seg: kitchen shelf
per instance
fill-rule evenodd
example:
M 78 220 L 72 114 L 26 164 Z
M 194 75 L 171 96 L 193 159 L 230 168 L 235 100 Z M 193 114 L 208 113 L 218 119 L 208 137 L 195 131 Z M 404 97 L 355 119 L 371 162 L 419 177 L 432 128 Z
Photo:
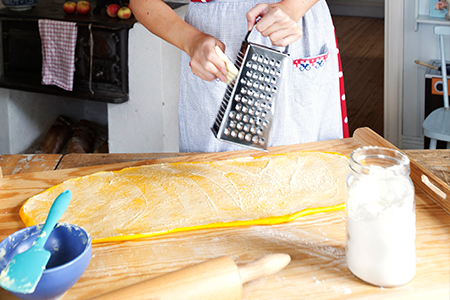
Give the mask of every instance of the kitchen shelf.
M 442 25 L 446 25 L 450 26 L 450 20 L 440 18 L 436 18 L 430 17 L 427 15 L 417 15 L 417 16 L 415 19 L 416 23 L 416 27 L 415 29 L 417 32 L 418 27 L 418 24 L 423 24 Z
M 421 12 L 419 5 L 420 6 L 422 2 L 426 1 L 429 7 L 429 1 L 432 1 L 430 0 L 415 0 L 415 26 L 414 30 L 417 31 L 419 26 L 419 24 L 442 25 L 446 26 L 450 26 L 450 20 L 449 20 L 442 18 L 437 18 L 431 17 L 427 14 L 423 14 L 423 7 Z

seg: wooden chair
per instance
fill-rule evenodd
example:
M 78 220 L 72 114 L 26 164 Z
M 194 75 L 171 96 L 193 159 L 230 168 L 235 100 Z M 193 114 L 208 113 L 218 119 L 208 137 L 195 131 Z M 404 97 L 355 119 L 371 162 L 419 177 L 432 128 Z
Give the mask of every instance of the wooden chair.
M 441 62 L 441 67 L 443 91 L 443 98 L 444 106 L 435 110 L 428 115 L 424 121 L 423 124 L 424 135 L 430 139 L 429 149 L 436 149 L 437 140 L 447 142 L 447 149 L 450 149 L 450 111 L 448 95 L 447 73 L 444 44 L 444 35 L 450 35 L 450 26 L 434 26 L 434 33 L 438 35 L 439 39 Z

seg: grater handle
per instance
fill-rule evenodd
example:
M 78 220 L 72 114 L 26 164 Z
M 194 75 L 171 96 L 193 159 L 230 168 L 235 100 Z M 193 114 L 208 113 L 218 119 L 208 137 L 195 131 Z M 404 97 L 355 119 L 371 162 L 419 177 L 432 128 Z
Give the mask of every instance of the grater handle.
M 253 26 L 252 30 L 248 31 L 245 37 L 244 41 L 248 43 L 249 42 L 248 39 L 255 26 Z M 282 53 L 287 54 L 288 54 L 288 51 L 289 45 L 287 45 Z

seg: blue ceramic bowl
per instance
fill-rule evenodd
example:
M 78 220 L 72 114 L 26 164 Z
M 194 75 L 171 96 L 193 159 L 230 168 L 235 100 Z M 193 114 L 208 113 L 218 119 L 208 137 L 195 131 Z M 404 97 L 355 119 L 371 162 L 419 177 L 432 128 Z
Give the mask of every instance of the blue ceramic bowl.
M 10 293 L 21 299 L 30 300 L 41 300 L 58 299 L 69 289 L 75 284 L 82 275 L 90 262 L 92 252 L 91 243 L 91 239 L 88 233 L 80 227 L 70 224 L 58 223 L 50 235 L 45 245 L 45 249 L 51 252 L 51 257 L 34 292 L 30 294 Z M 32 244 L 36 239 L 42 228 L 43 224 L 22 229 L 9 236 L 0 243 L 0 272 L 4 269 L 12 258 L 17 254 L 25 251 L 30 248 Z

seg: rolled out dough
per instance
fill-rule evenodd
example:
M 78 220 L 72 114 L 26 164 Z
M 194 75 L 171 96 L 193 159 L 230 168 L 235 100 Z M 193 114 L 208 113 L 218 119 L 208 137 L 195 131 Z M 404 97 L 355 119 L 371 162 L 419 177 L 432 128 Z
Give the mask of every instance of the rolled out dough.
M 70 190 L 72 194 L 71 204 L 59 221 L 80 226 L 89 232 L 94 242 L 126 240 L 163 234 L 178 231 L 192 230 L 202 228 L 281 223 L 293 220 L 303 215 L 342 208 L 345 197 L 345 181 L 349 171 L 348 158 L 340 154 L 311 151 L 305 151 L 262 156 L 257 158 L 248 157 L 221 161 L 168 163 L 134 167 L 112 172 L 100 172 L 68 180 L 29 198 L 21 208 L 20 215 L 26 226 L 43 223 L 54 200 L 63 190 Z

